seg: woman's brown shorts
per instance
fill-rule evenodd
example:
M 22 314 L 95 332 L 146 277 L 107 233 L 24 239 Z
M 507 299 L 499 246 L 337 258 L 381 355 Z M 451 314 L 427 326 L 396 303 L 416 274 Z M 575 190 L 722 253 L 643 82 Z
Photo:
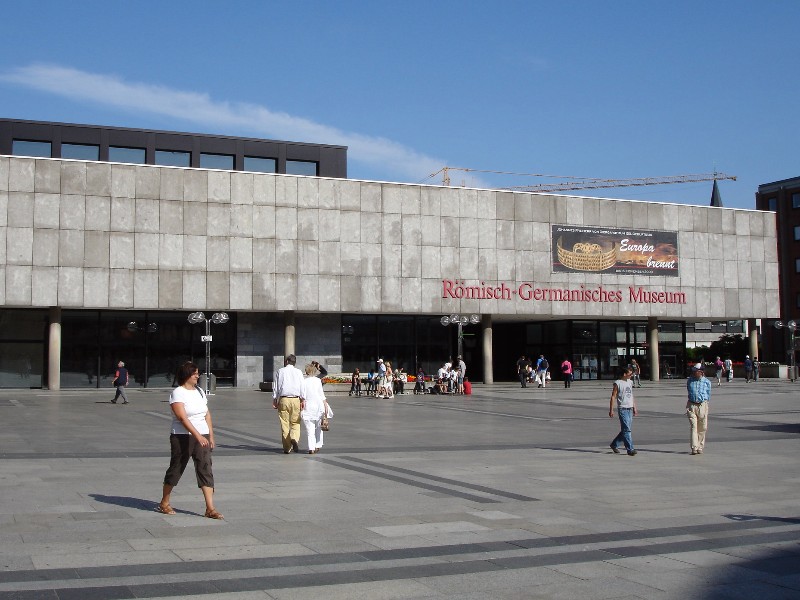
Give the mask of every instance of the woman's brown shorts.
M 173 486 L 177 485 L 191 457 L 194 463 L 198 487 L 209 487 L 214 488 L 214 479 L 212 469 L 212 455 L 210 446 L 206 447 L 201 446 L 191 434 L 170 434 L 171 457 L 170 464 L 165 474 L 164 484 Z M 206 439 L 209 439 L 209 435 L 205 435 Z

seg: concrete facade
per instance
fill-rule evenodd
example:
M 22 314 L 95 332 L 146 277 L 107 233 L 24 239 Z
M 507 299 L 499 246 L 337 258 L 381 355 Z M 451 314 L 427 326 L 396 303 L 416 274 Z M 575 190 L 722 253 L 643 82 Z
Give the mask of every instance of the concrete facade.
M 253 384 L 268 340 L 282 344 L 283 311 L 315 316 L 315 342 L 321 342 L 334 365 L 338 354 L 338 321 L 319 314 L 364 313 L 430 314 L 460 312 L 490 314 L 494 321 L 578 317 L 612 319 L 643 318 L 691 320 L 725 320 L 779 317 L 778 264 L 774 213 L 695 206 L 296 176 L 17 157 L 0 157 L 0 305 L 8 307 L 48 307 L 108 309 L 226 310 L 240 313 L 240 383 Z M 552 272 L 551 224 L 677 231 L 680 271 L 677 277 Z M 685 302 L 576 302 L 443 298 L 443 279 L 474 285 L 533 284 L 574 289 L 602 287 L 619 290 L 627 297 L 629 287 L 683 294 Z

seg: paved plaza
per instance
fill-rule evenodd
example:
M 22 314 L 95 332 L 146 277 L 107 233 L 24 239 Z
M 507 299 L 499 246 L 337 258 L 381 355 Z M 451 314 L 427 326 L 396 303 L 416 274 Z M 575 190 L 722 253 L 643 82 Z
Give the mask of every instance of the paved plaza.
M 476 385 L 472 397 L 402 396 L 389 400 L 330 393 L 335 415 L 321 454 L 283 454 L 270 394 L 241 389 L 220 389 L 211 399 L 217 444 L 214 454 L 217 506 L 225 521 L 206 520 L 191 465 L 171 498 L 178 515 L 167 516 L 154 511 L 169 458 L 169 389 L 131 390 L 129 406 L 110 404 L 114 390 L 5 390 L 0 400 L 0 600 L 80 600 L 128 598 L 323 599 L 673 599 L 800 598 L 800 385 L 784 381 L 736 382 L 713 388 L 706 453 L 690 457 L 683 381 L 665 381 L 635 390 L 640 413 L 632 425 L 638 456 L 614 455 L 608 447 L 620 424 L 607 416 L 611 382 L 576 382 L 570 390 L 557 383 L 544 390 L 512 384 Z

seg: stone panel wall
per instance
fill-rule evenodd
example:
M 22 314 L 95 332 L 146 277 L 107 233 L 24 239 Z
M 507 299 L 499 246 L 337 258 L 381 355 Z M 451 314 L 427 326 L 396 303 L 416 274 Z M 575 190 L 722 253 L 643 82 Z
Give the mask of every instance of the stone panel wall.
M 301 314 L 353 312 L 426 313 L 468 312 L 491 313 L 496 319 L 547 315 L 612 318 L 645 317 L 709 320 L 778 317 L 778 279 L 774 213 L 680 205 L 345 180 L 0 156 L 0 303 L 7 306 L 50 306 L 123 309 L 224 310 L 261 313 L 293 310 Z M 614 226 L 678 231 L 681 277 L 649 277 L 551 272 L 550 223 Z M 686 293 L 686 304 L 526 302 L 518 298 L 506 301 L 442 299 L 442 278 L 489 284 L 532 281 L 544 286 L 601 286 L 623 289 L 635 284 L 651 291 L 670 290 Z

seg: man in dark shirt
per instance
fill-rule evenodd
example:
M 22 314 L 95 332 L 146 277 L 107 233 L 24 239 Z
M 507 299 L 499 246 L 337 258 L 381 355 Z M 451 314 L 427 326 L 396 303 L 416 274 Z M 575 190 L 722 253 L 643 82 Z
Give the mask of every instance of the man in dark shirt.
M 527 388 L 528 368 L 531 364 L 529 360 L 523 354 L 517 362 L 517 371 L 520 382 L 522 388 Z
M 115 377 L 114 384 L 116 388 L 116 393 L 114 398 L 111 402 L 116 404 L 117 400 L 121 396 L 123 400 L 122 404 L 129 404 L 125 389 L 128 383 L 129 377 L 128 372 L 124 365 L 124 361 L 119 361 L 117 370 L 115 373 Z

